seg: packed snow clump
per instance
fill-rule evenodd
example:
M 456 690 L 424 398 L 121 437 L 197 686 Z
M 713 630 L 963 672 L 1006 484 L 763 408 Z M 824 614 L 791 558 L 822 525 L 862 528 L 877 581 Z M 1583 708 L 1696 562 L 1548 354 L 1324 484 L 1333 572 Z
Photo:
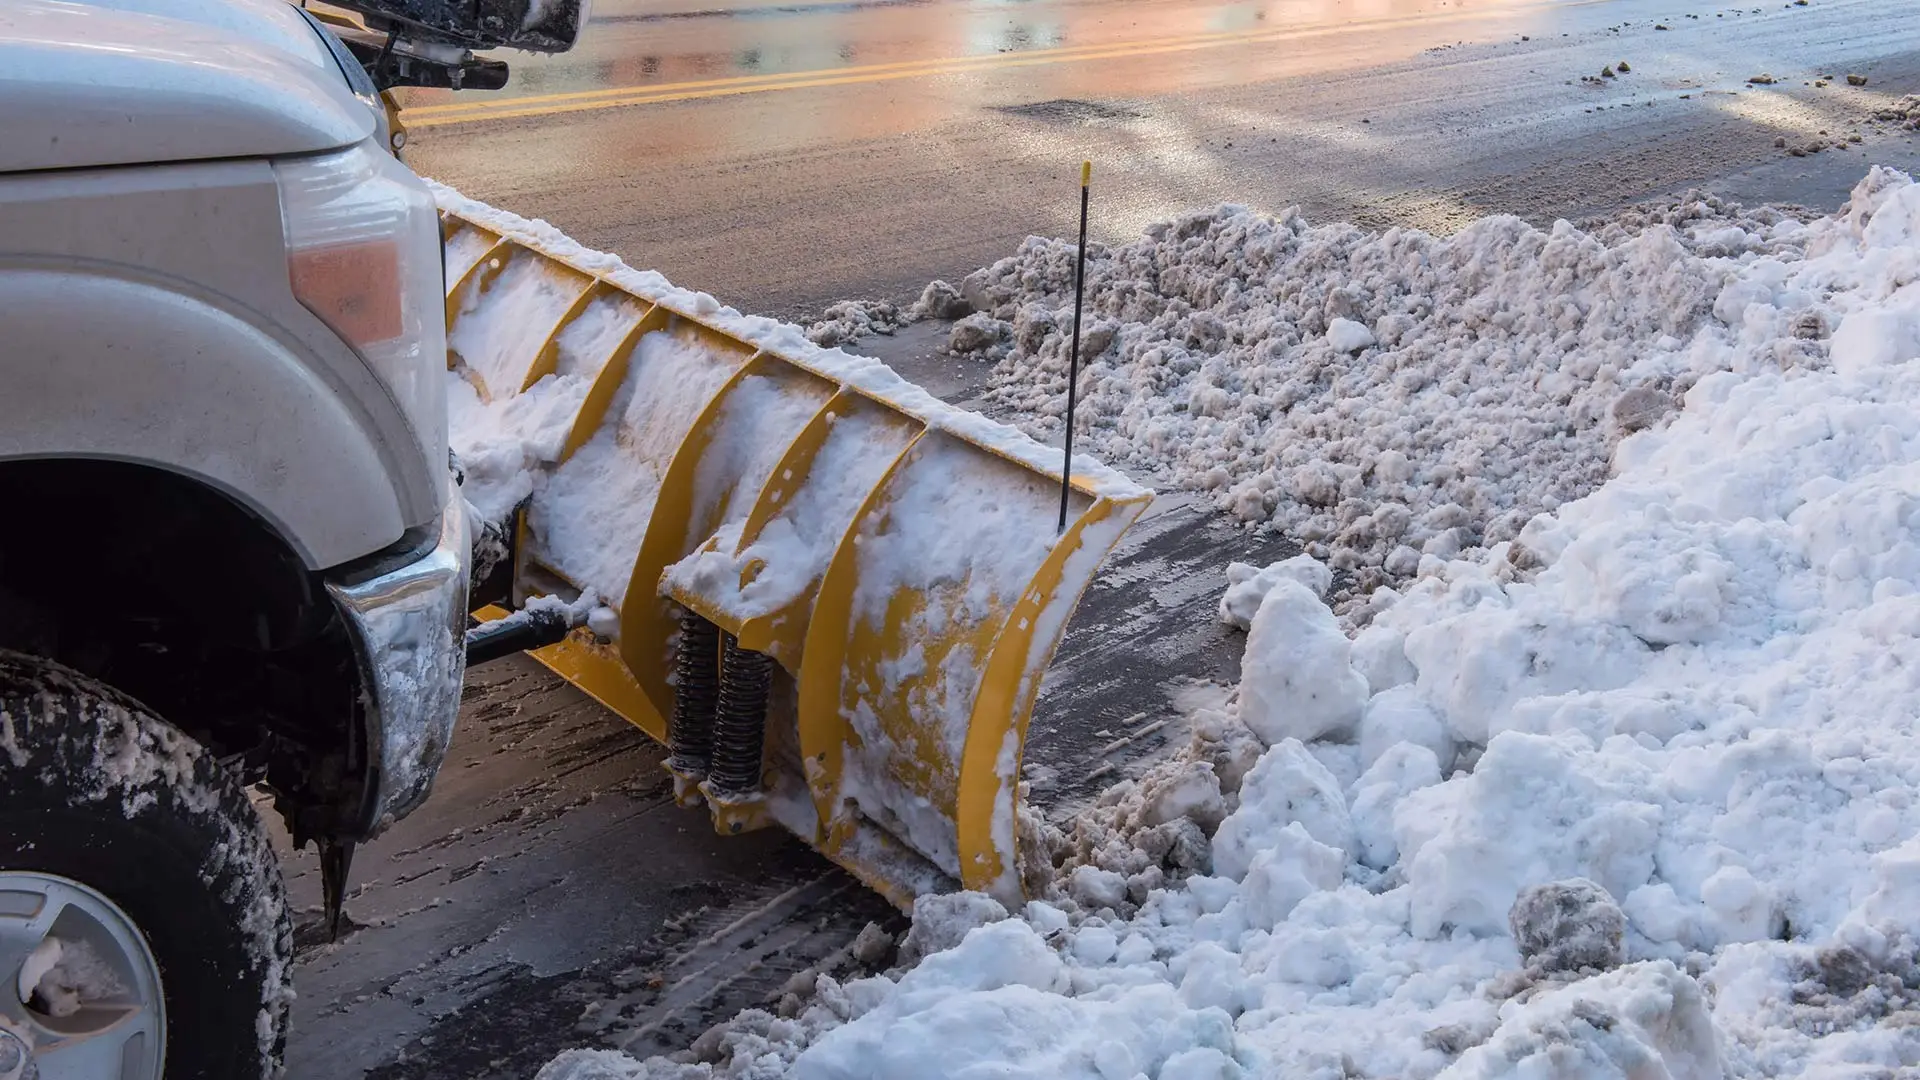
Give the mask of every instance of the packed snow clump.
M 1138 1077 L 1842 1077 L 1906 1075 L 1920 1069 L 1920 773 L 1920 586 L 1920 185 L 1876 168 L 1835 217 L 1773 231 L 1766 254 L 1742 255 L 1703 299 L 1715 313 L 1666 349 L 1695 379 L 1675 416 L 1620 439 L 1606 483 L 1527 521 L 1507 540 L 1435 561 L 1340 654 L 1311 586 L 1276 580 L 1249 621 L 1273 640 L 1249 651 L 1237 702 L 1194 716 L 1194 741 L 1174 759 L 1118 786 L 1068 827 L 1039 831 L 1048 864 L 1027 876 L 1028 903 L 1001 919 L 982 897 L 942 902 L 938 941 L 974 924 L 910 970 L 817 987 L 815 1003 L 795 1018 L 746 1013 L 680 1061 L 631 1062 L 547 1077 Z
M 872 334 L 891 335 L 916 320 L 912 310 L 904 311 L 891 302 L 849 300 L 838 302 L 828 307 L 820 319 L 808 325 L 805 336 L 817 345 L 830 348 L 853 342 Z
M 1583 878 L 1529 886 L 1521 890 L 1509 912 L 1509 927 L 1523 960 L 1531 967 L 1543 971 L 1608 970 L 1622 963 L 1626 917 L 1605 889 Z
M 1564 987 L 1503 1012 L 1500 1026 L 1486 1043 L 1474 1047 L 1439 1075 L 1445 1080 L 1521 1080 L 1550 1076 L 1556 1080 L 1638 1080 L 1662 1077 L 1671 1080 L 1716 1080 L 1727 1075 L 1701 987 L 1669 961 L 1651 961 Z
M 956 321 L 974 313 L 972 303 L 953 286 L 942 280 L 936 279 L 927 285 L 919 298 L 908 313 L 914 319 L 929 318 Z
M 54 1018 L 67 1018 L 89 1004 L 113 1000 L 127 994 L 128 990 L 114 966 L 87 940 L 64 941 L 49 936 L 23 969 L 18 979 L 21 1001 L 37 1001 Z
M 1080 445 L 1181 488 L 1212 492 L 1221 509 L 1298 538 L 1336 570 L 1356 571 L 1359 592 L 1479 545 L 1512 540 L 1531 517 L 1588 493 L 1606 477 L 1611 449 L 1623 435 L 1662 423 L 1692 383 L 1731 359 L 1689 345 L 1702 325 L 1738 323 L 1743 293 L 1726 287 L 1773 257 L 1798 258 L 1805 235 L 1798 222 L 1770 210 L 1743 211 L 1697 195 L 1659 212 L 1630 212 L 1588 232 L 1563 223 L 1545 231 L 1512 217 L 1490 217 L 1444 239 L 1406 228 L 1375 232 L 1345 224 L 1311 225 L 1291 210 L 1275 218 L 1228 206 L 1154 226 L 1137 242 L 1114 248 L 1090 245 L 1078 424 Z M 1057 434 L 1064 408 L 1075 248 L 1068 243 L 1029 237 L 1017 253 L 969 277 L 962 289 L 980 310 L 968 343 L 1002 356 L 987 397 L 1041 435 Z M 1814 359 L 1819 344 L 1789 336 L 1780 360 Z
M 916 302 L 903 309 L 889 301 L 844 300 L 829 306 L 820 318 L 807 326 L 806 335 L 814 344 L 829 348 L 851 344 L 870 335 L 891 335 L 908 326 L 928 318 L 952 322 L 966 319 L 975 310 L 970 302 L 958 289 L 942 280 L 929 282 Z M 955 351 L 967 352 L 982 346 L 960 348 Z
M 1292 580 L 1312 591 L 1316 597 L 1325 598 L 1332 585 L 1332 574 L 1324 564 L 1310 556 L 1300 555 L 1260 568 L 1237 562 L 1230 563 L 1225 571 L 1229 586 L 1219 605 L 1220 618 L 1223 623 L 1242 630 L 1250 629 L 1253 618 L 1267 595 L 1280 580 Z
M 1269 744 L 1291 737 L 1309 741 L 1330 738 L 1345 742 L 1354 734 L 1369 697 L 1368 679 L 1351 664 L 1352 645 L 1325 604 L 1307 588 L 1292 580 L 1282 580 L 1267 594 L 1253 618 L 1247 640 L 1240 691 L 1240 716 L 1245 725 Z

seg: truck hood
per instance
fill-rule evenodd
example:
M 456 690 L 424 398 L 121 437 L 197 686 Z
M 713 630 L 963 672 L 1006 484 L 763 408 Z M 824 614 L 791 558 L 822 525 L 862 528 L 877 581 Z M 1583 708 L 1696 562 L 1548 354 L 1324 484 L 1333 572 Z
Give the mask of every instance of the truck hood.
M 374 118 L 350 91 L 337 67 L 329 69 L 292 47 L 269 22 L 255 28 L 244 22 L 247 3 L 226 10 L 224 19 L 206 21 L 62 0 L 9 0 L 0 6 L 0 114 L 8 117 L 6 140 L 0 140 L 0 172 L 287 155 L 329 150 L 359 142 L 374 132 Z M 193 6 L 177 2 L 153 8 L 190 12 Z

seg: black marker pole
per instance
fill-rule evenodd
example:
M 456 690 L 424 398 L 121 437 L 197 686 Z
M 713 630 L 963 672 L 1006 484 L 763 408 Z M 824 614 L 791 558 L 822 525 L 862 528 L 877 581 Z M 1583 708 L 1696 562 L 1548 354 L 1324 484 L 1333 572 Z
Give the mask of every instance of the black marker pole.
M 1077 375 L 1084 290 L 1091 165 L 1091 161 L 1084 161 L 1081 174 L 1080 227 L 1076 269 L 1074 307 L 1069 364 L 1069 382 L 1060 509 L 1057 531 L 1063 533 L 1067 525 L 1069 497 L 1071 490 L 1071 461 L 1074 431 L 1074 419 L 1077 402 Z

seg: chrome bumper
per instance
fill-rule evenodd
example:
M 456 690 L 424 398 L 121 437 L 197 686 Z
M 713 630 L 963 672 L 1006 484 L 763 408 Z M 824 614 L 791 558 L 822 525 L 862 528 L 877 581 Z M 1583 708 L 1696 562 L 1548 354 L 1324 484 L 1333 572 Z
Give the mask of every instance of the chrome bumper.
M 449 495 L 440 523 L 438 540 L 426 555 L 398 567 L 353 582 L 328 582 L 327 589 L 352 631 L 362 678 L 369 764 L 368 777 L 358 821 L 360 838 L 370 837 L 421 805 L 445 756 L 459 710 L 464 672 L 470 542 L 465 500 L 449 477 Z

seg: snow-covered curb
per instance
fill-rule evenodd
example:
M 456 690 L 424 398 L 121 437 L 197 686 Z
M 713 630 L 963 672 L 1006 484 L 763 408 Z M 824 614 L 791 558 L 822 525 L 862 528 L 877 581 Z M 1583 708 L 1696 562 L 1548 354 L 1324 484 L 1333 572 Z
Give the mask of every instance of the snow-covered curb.
M 1591 494 L 1515 527 L 1513 539 L 1438 561 L 1350 643 L 1297 569 L 1265 575 L 1236 707 L 1196 718 L 1196 746 L 1156 775 L 1124 785 L 1062 843 L 1059 891 L 1009 919 L 980 897 L 927 900 L 914 931 L 948 943 L 904 974 L 820 985 L 816 1004 L 795 1018 L 748 1013 L 719 1035 L 700 1064 L 569 1054 L 545 1078 L 1000 1076 L 1034 1078 L 1828 1076 L 1890 1075 L 1920 1067 L 1920 736 L 1920 273 L 1920 185 L 1876 169 L 1841 213 L 1771 240 L 1773 253 L 1733 264 L 1708 302 L 1718 314 L 1666 349 L 1700 374 L 1673 420 L 1618 442 L 1612 477 Z M 1507 920 L 1521 890 L 1564 879 L 1589 879 L 1618 903 L 1625 966 L 1596 975 L 1524 967 Z

